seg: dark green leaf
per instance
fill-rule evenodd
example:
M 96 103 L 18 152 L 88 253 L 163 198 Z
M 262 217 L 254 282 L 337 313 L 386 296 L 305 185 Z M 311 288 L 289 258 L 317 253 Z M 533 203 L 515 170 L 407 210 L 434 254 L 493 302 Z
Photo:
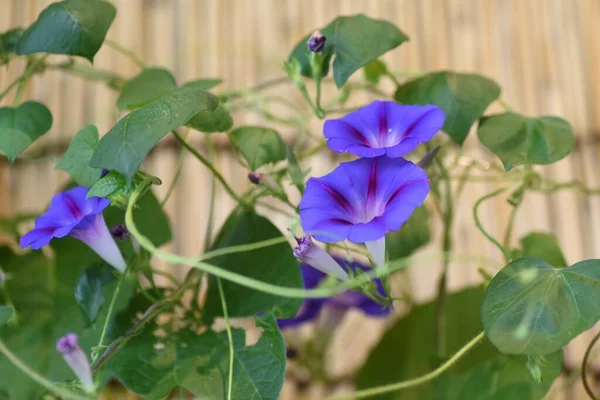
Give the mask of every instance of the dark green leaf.
M 512 112 L 494 115 L 482 118 L 477 131 L 479 139 L 484 145 L 501 159 L 507 171 L 514 166 L 524 164 L 537 164 L 544 165 L 553 163 L 563 158 L 571 152 L 575 143 L 575 138 L 572 128 L 568 122 L 561 118 L 550 116 L 531 118 Z
M 229 111 L 222 103 L 213 111 L 202 111 L 195 115 L 186 125 L 187 126 L 205 133 L 224 132 L 228 131 L 233 125 L 233 120 Z
M 472 125 L 483 113 L 491 103 L 500 96 L 500 87 L 493 81 L 476 74 L 465 74 L 448 71 L 444 71 L 428 74 L 399 86 L 395 94 L 395 99 L 399 102 L 407 104 L 436 104 L 445 112 L 445 121 L 443 129 L 455 142 L 462 145 Z
M 214 96 L 201 90 L 180 90 L 170 96 L 162 98 L 126 115 L 101 139 L 89 165 L 93 167 L 117 171 L 125 175 L 129 181 L 133 176 L 149 151 L 169 132 L 186 123 L 197 113 L 204 110 L 214 110 L 218 105 L 218 99 Z
M 215 78 L 214 79 L 210 79 L 206 78 L 208 79 L 200 79 L 187 82 L 181 86 L 183 87 L 181 88 L 189 88 L 207 90 L 211 89 L 216 86 L 220 84 L 223 80 Z
M 26 102 L 15 108 L 7 107 L 0 108 L 0 149 L 8 158 L 12 164 L 18 155 L 38 138 L 50 130 L 52 123 L 52 115 L 48 109 L 41 103 L 31 101 Z
M 288 172 L 291 181 L 298 189 L 302 194 L 304 191 L 306 178 L 306 174 L 301 168 L 295 156 L 291 147 L 287 147 Z
M 93 265 L 85 269 L 79 277 L 75 289 L 75 299 L 83 311 L 90 324 L 96 321 L 99 312 L 105 300 L 103 291 L 105 285 L 115 280 L 114 269 L 106 263 Z
M 487 336 L 501 352 L 509 354 L 531 354 L 544 355 L 559 350 L 580 333 L 592 327 L 600 318 L 600 309 L 598 305 L 598 287 L 600 283 L 600 260 L 586 260 L 563 269 L 556 269 L 541 259 L 533 258 L 520 258 L 508 264 L 494 277 L 487 288 L 482 307 L 482 322 Z
M 80 130 L 72 140 L 67 150 L 54 169 L 66 171 L 78 184 L 90 188 L 101 178 L 102 170 L 90 167 L 89 163 L 97 146 L 99 136 L 97 128 L 93 125 L 89 125 Z
M 415 378 L 433 370 L 440 362 L 435 353 L 434 323 L 436 305 L 432 302 L 413 308 L 409 314 L 394 324 L 385 334 L 370 354 L 366 362 L 358 374 L 356 383 L 359 390 Z M 446 306 L 447 328 L 445 335 L 448 355 L 457 351 L 481 331 L 481 325 L 478 319 L 480 311 L 478 306 L 483 296 L 482 288 L 471 288 L 449 295 Z M 486 340 L 470 352 L 451 370 L 459 372 L 492 358 L 499 352 Z M 432 384 L 426 384 L 419 387 L 372 397 L 379 400 L 386 399 L 419 400 L 434 398 Z
M 560 375 L 562 367 L 562 351 L 558 351 L 548 355 L 545 359 L 540 361 L 541 382 L 537 382 L 527 369 L 527 356 L 513 356 L 499 355 L 495 358 L 485 363 L 475 366 L 464 373 L 459 375 L 451 374 L 442 376 L 435 382 L 435 399 L 442 400 L 539 400 L 543 398 L 556 378 Z
M 132 185 L 128 183 L 126 177 L 116 171 L 110 171 L 107 175 L 98 180 L 89 190 L 87 197 L 98 197 L 109 198 L 113 195 L 117 194 L 126 196 L 128 197 L 132 191 Z
M 176 387 L 183 387 L 202 399 L 227 399 L 227 391 L 229 343 L 225 332 L 216 333 L 210 330 L 199 335 L 190 330 L 184 329 L 165 338 L 152 335 L 157 326 L 150 325 L 139 335 L 129 340 L 111 360 L 108 368 L 126 387 L 147 399 L 162 399 Z M 240 329 L 233 329 L 234 354 L 232 399 L 276 400 L 282 388 L 286 362 L 285 345 L 274 318 L 271 314 L 256 320 L 257 326 L 263 329 L 262 335 L 256 344 L 246 347 L 244 331 Z
M 322 76 L 327 75 L 331 58 L 335 55 L 335 59 L 333 63 L 333 71 L 334 79 L 338 88 L 342 87 L 349 77 L 357 70 L 408 40 L 407 36 L 395 26 L 387 21 L 370 18 L 363 14 L 359 14 L 352 16 L 345 16 L 337 18 L 320 31 L 326 36 L 325 48 L 323 52 L 325 56 L 323 65 Z M 303 76 L 311 77 L 310 56 L 306 43 L 310 35 L 307 35 L 298 43 L 290 55 L 288 60 L 297 59 L 301 66 Z
M 0 327 L 10 320 L 13 314 L 14 309 L 10 306 L 0 305 Z
M 82 56 L 92 62 L 95 55 L 102 45 L 108 30 L 116 14 L 116 10 L 109 2 L 102 0 L 66 0 L 52 4 L 44 9 L 35 22 L 23 33 L 16 52 L 20 55 L 41 52 Z
M 18 43 L 24 31 L 21 27 L 12 29 L 0 34 L 0 66 L 8 63 L 10 58 L 9 55 L 15 53 Z
M 522 257 L 532 257 L 539 258 L 543 260 L 557 268 L 564 267 L 568 265 L 559 246 L 556 236 L 551 233 L 537 232 L 533 232 L 521 239 L 522 253 Z
M 248 163 L 250 169 L 255 170 L 268 163 L 272 163 L 286 159 L 287 152 L 285 144 L 277 131 L 273 129 L 259 126 L 243 126 L 233 130 L 229 134 L 230 141 L 235 148 L 240 151 Z
M 378 60 L 373 60 L 364 67 L 365 80 L 374 84 L 379 84 L 380 78 L 388 73 L 387 66 L 382 61 Z
M 415 210 L 409 219 L 401 229 L 397 231 L 386 234 L 386 247 L 390 260 L 394 260 L 408 257 L 415 251 L 430 242 L 431 238 L 431 230 L 430 213 L 424 205 Z
M 288 287 L 302 287 L 302 280 L 297 262 L 288 243 L 284 243 L 245 252 L 216 257 L 208 262 L 224 269 L 251 277 L 265 282 Z M 274 308 L 279 311 L 277 317 L 290 317 L 296 314 L 302 299 L 285 298 L 250 289 L 227 281 L 222 281 L 223 287 L 226 294 L 229 316 L 233 317 L 250 316 Z M 248 244 L 282 236 L 278 229 L 270 222 L 263 217 L 248 211 L 235 210 L 229 217 L 221 229 L 215 241 L 211 250 L 238 245 Z M 203 317 L 207 322 L 216 316 L 222 316 L 223 312 L 215 278 L 211 276 L 209 283 Z
M 144 70 L 135 77 L 125 83 L 122 89 L 119 97 L 117 101 L 117 107 L 122 110 L 130 110 L 135 109 L 163 97 L 171 94 L 175 91 L 177 87 L 175 79 L 169 70 L 158 68 L 150 68 Z

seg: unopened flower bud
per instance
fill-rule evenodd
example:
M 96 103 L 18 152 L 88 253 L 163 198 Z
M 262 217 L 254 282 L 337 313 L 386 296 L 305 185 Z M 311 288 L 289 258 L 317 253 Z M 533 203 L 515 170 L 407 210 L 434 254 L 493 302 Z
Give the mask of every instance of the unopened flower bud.
M 425 154 L 423 158 L 416 165 L 424 169 L 428 167 L 432 162 L 440 149 L 440 146 L 437 146 Z
M 250 172 L 248 175 L 248 178 L 250 182 L 256 185 L 258 185 L 260 182 L 260 174 L 254 172 Z
M 87 357 L 78 344 L 78 336 L 73 333 L 69 333 L 58 339 L 56 346 L 57 350 L 62 354 L 65 361 L 79 379 L 83 388 L 88 392 L 93 393 L 95 390 L 91 370 Z
M 310 52 L 319 53 L 323 51 L 325 46 L 326 38 L 321 32 L 317 30 L 317 31 L 313 32 L 311 36 L 309 38 L 307 42 L 307 46 Z
M 298 245 L 293 252 L 294 256 L 318 270 L 328 275 L 331 275 L 343 281 L 349 280 L 349 277 L 347 273 L 335 260 L 332 256 L 313 242 L 311 237 L 308 235 L 300 238 L 296 238 Z
M 129 236 L 130 235 L 128 230 L 125 224 L 119 224 L 111 228 L 111 234 L 114 239 L 118 241 L 122 241 L 126 240 Z
M 254 184 L 258 185 L 262 185 L 269 189 L 275 193 L 282 193 L 282 189 L 275 179 L 269 175 L 262 173 L 252 172 L 248 174 L 248 179 Z

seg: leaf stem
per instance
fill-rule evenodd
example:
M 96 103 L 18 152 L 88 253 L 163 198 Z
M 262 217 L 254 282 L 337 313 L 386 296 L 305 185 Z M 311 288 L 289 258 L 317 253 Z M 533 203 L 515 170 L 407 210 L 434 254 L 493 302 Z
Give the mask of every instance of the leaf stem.
M 180 151 L 177 164 L 175 173 L 164 198 L 161 202 L 161 207 L 164 207 L 167 202 L 174 191 L 175 188 L 181 174 L 185 158 L 185 148 L 182 147 Z M 189 135 L 190 130 L 187 129 L 183 137 L 185 141 Z
M 227 307 L 226 300 L 223 288 L 221 279 L 217 277 L 217 283 L 223 311 L 229 345 L 229 362 L 228 385 L 227 400 L 231 400 L 232 398 L 233 377 L 234 357 L 234 346 L 231 327 L 229 320 Z
M 595 345 L 600 339 L 600 331 L 594 337 L 590 343 L 587 348 L 582 362 L 581 373 L 582 382 L 585 390 L 592 400 L 599 400 L 599 398 L 595 395 L 589 382 L 588 381 L 587 371 L 589 360 L 592 350 Z
M 436 369 L 422 376 L 413 379 L 377 387 L 355 392 L 351 394 L 327 397 L 323 400 L 349 400 L 369 397 L 396 391 L 421 385 L 431 381 L 441 375 L 457 363 L 465 355 L 486 337 L 483 331 L 474 338 L 459 350 L 455 354 Z
M 84 396 L 59 387 L 33 370 L 7 348 L 4 342 L 0 338 L 0 352 L 17 368 L 37 383 L 61 398 L 67 400 L 88 400 L 93 398 L 90 396 Z
M 498 240 L 497 240 L 484 229 L 478 216 L 478 209 L 481 204 L 485 201 L 494 197 L 506 191 L 508 189 L 505 187 L 494 191 L 484 196 L 477 200 L 474 206 L 473 211 L 473 216 L 477 227 L 484 236 L 501 251 L 507 262 L 510 260 L 510 257 L 506 250 Z
M 104 42 L 110 47 L 124 55 L 134 62 L 140 69 L 146 69 L 146 63 L 140 58 L 131 50 L 127 49 L 118 43 L 107 38 Z
M 212 233 L 214 221 L 214 210 L 216 202 L 216 176 L 212 174 L 211 183 L 211 191 L 208 214 L 208 219 L 207 224 L 205 230 L 205 234 L 203 246 L 203 250 L 206 251 L 210 246 L 212 242 Z M 207 149 L 209 160 L 212 164 L 216 162 L 216 153 L 213 138 L 209 135 L 207 135 L 206 138 Z

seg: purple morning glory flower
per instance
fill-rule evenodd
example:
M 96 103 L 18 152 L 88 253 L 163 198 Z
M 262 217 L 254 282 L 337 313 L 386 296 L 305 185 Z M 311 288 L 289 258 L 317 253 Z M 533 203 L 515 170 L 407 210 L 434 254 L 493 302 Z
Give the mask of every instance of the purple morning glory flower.
M 375 101 L 339 119 L 327 120 L 324 125 L 324 135 L 327 139 L 327 144 L 330 149 L 339 153 L 346 152 L 361 157 L 377 157 L 385 154 L 389 157 L 401 157 L 415 149 L 419 144 L 429 141 L 442 128 L 444 121 L 444 113 L 439 107 L 432 105 L 402 105 L 392 101 Z
M 281 328 L 288 327 L 292 327 L 315 320 L 320 314 L 324 306 L 331 307 L 343 310 L 354 309 L 360 309 L 364 314 L 375 317 L 388 315 L 391 311 L 391 307 L 386 308 L 359 292 L 349 290 L 338 295 L 328 298 L 305 298 L 299 312 L 292 318 L 288 319 L 278 319 L 278 324 Z M 313 268 L 309 264 L 301 263 L 300 267 L 303 278 L 305 289 L 311 289 L 317 287 L 328 275 Z M 343 270 L 347 268 L 353 271 L 359 269 L 363 271 L 369 271 L 370 268 L 357 262 L 348 262 L 341 258 L 333 257 Z M 373 281 L 376 286 L 378 292 L 385 297 L 385 293 L 382 283 L 378 278 Z
M 57 350 L 62 354 L 65 361 L 73 371 L 80 381 L 82 386 L 86 391 L 92 393 L 95 389 L 88 358 L 78 344 L 78 336 L 73 333 L 69 333 L 58 339 L 56 346 Z
M 126 264 L 119 249 L 114 241 L 102 215 L 102 211 L 110 204 L 110 200 L 96 197 L 86 198 L 89 189 L 82 186 L 78 186 L 57 194 L 53 197 L 48 211 L 36 219 L 34 229 L 21 238 L 20 243 L 22 248 L 30 247 L 35 250 L 45 247 L 53 238 L 62 238 L 66 236 L 73 236 L 86 244 L 108 263 L 121 272 L 125 272 Z
M 348 274 L 330 254 L 315 244 L 310 236 L 305 236 L 301 238 L 296 238 L 298 245 L 293 252 L 294 256 L 298 258 L 325 274 L 333 276 L 343 281 L 349 280 Z

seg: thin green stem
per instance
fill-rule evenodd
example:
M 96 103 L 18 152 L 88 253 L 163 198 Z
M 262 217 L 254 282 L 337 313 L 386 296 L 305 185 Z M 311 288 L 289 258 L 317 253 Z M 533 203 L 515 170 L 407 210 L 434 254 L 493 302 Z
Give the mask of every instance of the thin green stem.
M 161 203 L 161 207 L 164 207 L 167 202 L 172 194 L 173 193 L 182 171 L 183 166 L 185 159 L 185 148 L 182 147 L 180 151 L 177 164 L 175 173 L 165 196 Z M 187 129 L 183 136 L 183 140 L 187 140 L 190 131 L 191 130 Z
M 18 82 L 17 90 L 14 101 L 14 107 L 20 104 L 23 93 L 26 86 L 28 82 L 39 66 L 43 64 L 48 55 L 45 55 L 40 58 L 30 62 L 21 76 Z
M 110 47 L 114 49 L 124 55 L 130 59 L 141 69 L 145 69 L 147 64 L 132 51 L 126 48 L 114 41 L 107 38 L 104 42 Z
M 484 229 L 478 216 L 478 209 L 481 204 L 485 201 L 494 197 L 506 191 L 508 188 L 501 188 L 484 196 L 477 200 L 474 206 L 473 211 L 473 216 L 477 227 L 484 236 L 501 251 L 507 262 L 510 260 L 510 256 L 506 250 L 498 240 L 497 240 Z
M 422 376 L 409 380 L 373 388 L 359 391 L 351 394 L 327 397 L 323 400 L 349 400 L 369 397 L 418 386 L 431 381 L 441 375 L 453 366 L 472 349 L 485 338 L 484 332 L 482 332 L 474 338 L 459 350 L 450 358 L 434 370 Z
M 515 220 L 516 220 L 516 216 L 519 208 L 522 203 L 523 196 L 520 196 L 517 202 L 513 206 L 509 218 L 505 232 L 503 242 L 503 249 L 510 249 L 511 243 L 511 238 Z
M 9 84 L 5 90 L 0 93 L 0 100 L 1 100 L 21 81 L 22 75 L 18 77 L 15 80 Z
M 173 129 L 172 133 L 179 143 L 185 148 L 193 155 L 212 172 L 216 179 L 218 179 L 226 191 L 230 196 L 234 200 L 241 206 L 246 206 L 246 204 L 235 192 L 215 167 L 212 163 L 211 163 L 194 148 L 190 145 Z
M 234 346 L 231 326 L 229 320 L 227 307 L 226 300 L 223 288 L 221 279 L 217 278 L 217 283 L 222 306 L 224 319 L 226 327 L 227 334 L 229 345 L 229 364 L 228 383 L 227 400 L 231 400 L 232 398 L 233 377 L 234 357 Z
M 0 352 L 17 368 L 37 383 L 62 399 L 69 400 L 89 400 L 94 397 L 81 395 L 62 388 L 56 385 L 33 370 L 20 359 L 6 346 L 4 342 L 0 339 Z
M 511 112 L 513 111 L 513 109 L 504 99 L 500 98 L 499 98 L 496 100 L 506 111 Z
M 592 350 L 595 345 L 600 339 L 600 331 L 594 337 L 590 343 L 587 348 L 582 362 L 581 373 L 582 382 L 587 393 L 591 399 L 596 400 L 600 399 L 595 395 L 589 382 L 588 381 L 587 371 L 589 360 Z
M 208 219 L 205 231 L 205 234 L 203 246 L 203 250 L 206 251 L 210 246 L 212 242 L 212 233 L 214 222 L 214 210 L 216 202 L 216 176 L 213 175 L 211 181 L 211 191 L 208 214 Z M 211 136 L 207 134 L 206 139 L 207 148 L 209 157 L 209 161 L 212 163 L 216 163 L 216 153 L 214 143 Z

